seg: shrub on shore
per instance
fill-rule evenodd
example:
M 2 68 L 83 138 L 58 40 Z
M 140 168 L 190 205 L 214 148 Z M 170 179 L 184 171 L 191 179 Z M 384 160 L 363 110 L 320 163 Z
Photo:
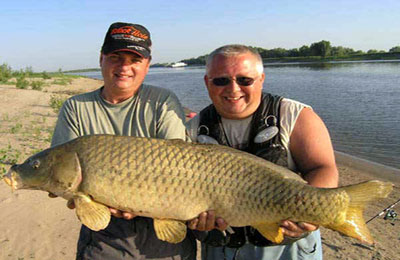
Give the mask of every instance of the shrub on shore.
M 61 85 L 66 86 L 64 85 L 68 85 L 72 83 L 72 79 L 71 78 L 63 77 L 65 76 L 58 78 L 53 81 L 52 84 Z
M 50 74 L 45 71 L 43 71 L 41 75 L 42 75 L 42 78 L 46 80 L 47 79 L 51 79 L 51 76 L 49 75 Z
M 29 82 L 26 80 L 24 76 L 19 76 L 21 77 L 17 77 L 16 86 L 19 89 L 27 89 L 28 85 L 29 87 Z
M 38 91 L 42 90 L 45 83 L 45 82 L 41 80 L 37 80 L 35 81 L 31 81 L 31 83 L 30 83 L 33 90 L 40 90 Z
M 12 72 L 11 67 L 10 67 L 5 63 L 0 66 L 0 83 L 7 83 L 8 81 L 12 76 Z
M 58 113 L 66 99 L 58 95 L 52 95 L 50 98 L 49 104 L 50 106 L 57 115 Z

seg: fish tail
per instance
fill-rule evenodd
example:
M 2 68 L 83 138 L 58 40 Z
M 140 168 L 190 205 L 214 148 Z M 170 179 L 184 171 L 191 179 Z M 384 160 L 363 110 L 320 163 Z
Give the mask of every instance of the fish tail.
M 374 242 L 372 237 L 363 217 L 363 211 L 366 205 L 371 201 L 387 197 L 394 187 L 392 183 L 374 180 L 354 185 L 347 186 L 340 188 L 346 191 L 350 199 L 344 223 L 337 225 L 334 224 L 327 227 L 336 230 L 347 235 L 358 239 L 364 242 L 369 244 L 373 244 Z

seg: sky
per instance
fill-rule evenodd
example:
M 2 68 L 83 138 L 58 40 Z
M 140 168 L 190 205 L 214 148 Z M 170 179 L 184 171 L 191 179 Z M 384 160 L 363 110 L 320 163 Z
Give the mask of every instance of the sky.
M 225 44 L 244 44 L 269 49 L 281 47 L 286 49 L 297 48 L 323 40 L 330 41 L 332 46 L 342 46 L 364 51 L 371 49 L 388 51 L 392 47 L 400 45 L 400 0 L 331 0 L 306 1 L 302 0 L 241 0 L 146 0 L 142 1 L 108 0 L 62 0 L 16 0 L 12 1 L 2 0 L 0 7 L 0 65 L 5 63 L 15 70 L 31 67 L 35 72 L 95 68 L 99 68 L 99 53 L 107 30 L 110 24 L 117 21 L 143 24 L 150 32 L 153 43 L 152 52 L 152 63 L 174 62 L 207 54 Z

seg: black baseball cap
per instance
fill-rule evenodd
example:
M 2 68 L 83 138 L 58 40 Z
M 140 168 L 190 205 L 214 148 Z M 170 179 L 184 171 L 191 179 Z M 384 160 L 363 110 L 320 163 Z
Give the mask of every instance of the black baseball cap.
M 118 51 L 128 51 L 136 53 L 144 58 L 150 57 L 152 44 L 149 31 L 143 26 L 138 24 L 125 23 L 121 22 L 118 22 L 111 24 L 106 34 L 103 45 L 101 51 L 103 54 L 107 54 Z

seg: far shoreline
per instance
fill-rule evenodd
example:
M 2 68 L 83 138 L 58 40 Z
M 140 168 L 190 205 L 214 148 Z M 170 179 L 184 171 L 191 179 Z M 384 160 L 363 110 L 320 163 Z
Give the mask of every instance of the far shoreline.
M 326 64 L 342 64 L 361 63 L 365 62 L 366 63 L 375 63 L 396 62 L 400 62 L 399 58 L 394 59 L 374 59 L 356 60 L 336 59 L 338 60 L 324 59 L 300 59 L 302 60 L 276 59 L 264 60 L 263 65 L 264 67 L 273 66 L 280 66 L 303 65 Z M 178 69 L 191 68 L 200 68 L 205 66 L 205 64 L 193 64 L 185 66 L 186 67 L 173 68 L 166 66 L 162 66 L 154 64 L 149 67 L 152 69 L 162 68 L 174 70 Z M 79 69 L 73 70 L 63 71 L 63 73 L 72 74 L 90 72 L 101 72 L 100 68 L 88 68 L 86 69 Z

